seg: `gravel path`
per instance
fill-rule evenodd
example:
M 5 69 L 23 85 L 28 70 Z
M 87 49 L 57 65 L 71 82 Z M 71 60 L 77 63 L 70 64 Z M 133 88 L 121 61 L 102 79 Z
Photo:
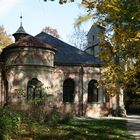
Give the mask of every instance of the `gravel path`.
M 134 136 L 136 140 L 140 140 L 140 115 L 128 115 L 127 118 L 126 117 L 128 123 L 127 124 L 127 128 L 129 133 L 133 138 Z
M 116 119 L 127 120 L 127 128 L 128 132 L 132 138 L 135 138 L 136 140 L 140 140 L 140 115 L 127 115 L 127 117 L 126 118 L 118 117 L 102 117 L 88 118 L 82 117 L 78 118 L 77 116 L 77 119 Z

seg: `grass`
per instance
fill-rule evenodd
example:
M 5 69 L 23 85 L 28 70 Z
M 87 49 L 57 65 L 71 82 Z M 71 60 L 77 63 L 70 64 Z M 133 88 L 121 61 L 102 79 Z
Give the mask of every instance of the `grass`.
M 32 123 L 31 125 L 26 122 L 27 123 L 22 124 L 22 129 L 17 133 L 18 139 L 17 136 L 14 140 L 16 139 L 21 140 L 24 138 L 24 140 L 29 140 L 28 137 L 31 140 L 132 140 L 129 135 L 128 136 L 126 125 L 126 121 L 124 120 L 100 120 L 96 119 L 90 120 L 81 120 L 73 119 L 67 123 L 59 123 L 55 125 L 41 124 L 40 124 L 36 122 Z

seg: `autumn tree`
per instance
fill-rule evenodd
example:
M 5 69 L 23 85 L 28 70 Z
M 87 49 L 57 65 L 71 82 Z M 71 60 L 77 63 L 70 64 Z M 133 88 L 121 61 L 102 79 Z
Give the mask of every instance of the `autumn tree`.
M 12 43 L 12 39 L 10 37 L 6 32 L 3 26 L 0 26 L 0 52 L 1 52 L 3 48 Z
M 74 32 L 70 35 L 69 40 L 70 44 L 71 44 L 76 47 L 82 50 L 84 50 L 86 48 L 87 44 L 87 35 L 86 37 L 87 33 L 87 32 L 79 28 L 75 28 Z
M 60 38 L 60 36 L 57 30 L 58 29 L 54 29 L 48 26 L 46 26 L 42 31 L 53 36 L 57 38 Z
M 74 0 L 59 0 L 59 3 L 62 4 L 69 2 L 74 2 Z M 54 0 L 44 0 L 45 2 L 50 1 L 56 1 Z
M 140 45 L 139 47 L 140 41 L 140 26 L 139 22 L 140 18 L 140 1 L 138 0 L 130 1 L 132 0 L 95 0 L 91 2 L 90 0 L 86 0 L 82 2 L 84 6 L 89 9 L 89 15 L 88 13 L 89 19 L 92 14 L 95 19 L 96 19 L 96 23 L 106 27 L 106 34 L 105 38 L 101 38 L 102 42 L 100 46 L 102 51 L 101 50 L 100 55 L 103 61 L 103 69 L 104 67 L 103 76 L 103 80 L 101 81 L 103 85 L 105 85 L 108 89 L 108 93 L 112 94 L 118 92 L 117 90 L 121 88 L 124 89 L 128 84 L 132 83 L 136 85 L 135 88 L 136 92 L 139 92 L 140 88 L 139 90 L 138 80 L 136 77 L 137 74 L 140 73 L 139 66 L 140 68 Z M 83 17 L 79 17 L 79 23 L 81 22 L 80 18 L 83 19 Z
M 140 19 L 140 1 L 138 0 L 98 0 L 82 0 L 81 5 L 82 5 L 87 9 L 87 13 L 83 16 L 80 16 L 76 22 L 77 26 L 78 25 L 90 19 L 95 19 L 93 20 L 96 24 L 100 24 L 100 25 L 105 27 L 106 29 L 106 36 L 103 38 L 101 38 L 101 42 L 100 46 L 103 51 L 99 52 L 103 62 L 103 77 L 101 81 L 102 84 L 106 86 L 108 93 L 111 94 L 117 93 L 117 90 L 121 88 L 124 89 L 128 84 L 133 83 L 135 86 L 135 92 L 140 93 L 140 88 L 137 76 L 138 75 L 140 74 Z M 74 0 L 60 0 L 59 2 L 62 4 Z

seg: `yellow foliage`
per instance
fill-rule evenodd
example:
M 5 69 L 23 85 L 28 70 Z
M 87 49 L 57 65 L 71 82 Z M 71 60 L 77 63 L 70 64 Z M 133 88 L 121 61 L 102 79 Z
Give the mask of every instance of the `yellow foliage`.
M 12 40 L 9 35 L 8 36 L 3 26 L 0 26 L 0 52 L 1 52 L 3 48 L 12 43 Z

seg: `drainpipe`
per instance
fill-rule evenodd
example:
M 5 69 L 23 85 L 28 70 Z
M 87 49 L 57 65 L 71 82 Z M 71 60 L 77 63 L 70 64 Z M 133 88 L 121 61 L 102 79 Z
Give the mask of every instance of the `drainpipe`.
M 7 105 L 9 101 L 8 92 L 8 82 L 6 77 L 7 73 L 7 69 L 3 66 L 2 73 L 2 85 L 3 83 L 2 88 L 4 96 L 4 100 L 3 104 L 6 105 Z
M 80 85 L 81 88 L 80 91 L 79 106 L 80 108 L 79 107 L 80 111 L 80 116 L 84 116 L 84 110 L 83 97 L 83 76 L 84 72 L 82 64 L 79 72 L 79 74 L 80 78 L 79 76 L 80 82 L 81 87 Z
M 4 104 L 2 103 L 3 99 L 2 92 L 3 86 L 1 85 L 3 85 L 2 81 L 3 83 L 2 78 L 2 68 L 0 72 L 1 72 L 0 75 L 1 73 L 0 78 L 0 100 L 1 98 L 0 102 L 0 106 L 2 106 Z

